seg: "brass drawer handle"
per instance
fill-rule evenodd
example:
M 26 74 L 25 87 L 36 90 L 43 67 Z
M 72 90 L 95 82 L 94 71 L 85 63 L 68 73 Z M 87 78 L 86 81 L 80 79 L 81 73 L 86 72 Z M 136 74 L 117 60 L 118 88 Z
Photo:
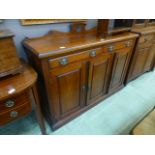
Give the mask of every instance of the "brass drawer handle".
M 109 52 L 112 52 L 114 47 L 113 46 L 109 46 L 108 49 Z
M 8 107 L 13 107 L 15 103 L 15 102 L 11 100 L 7 100 L 9 101 L 6 101 L 5 106 Z
M 130 42 L 125 42 L 125 47 L 130 47 L 131 43 L 130 45 Z
M 14 118 L 18 116 L 18 112 L 16 111 L 11 111 L 10 113 L 10 117 Z
M 96 51 L 91 51 L 90 54 L 91 57 L 95 57 L 96 55 Z
M 67 58 L 63 58 L 58 62 L 62 65 L 66 65 L 68 62 Z

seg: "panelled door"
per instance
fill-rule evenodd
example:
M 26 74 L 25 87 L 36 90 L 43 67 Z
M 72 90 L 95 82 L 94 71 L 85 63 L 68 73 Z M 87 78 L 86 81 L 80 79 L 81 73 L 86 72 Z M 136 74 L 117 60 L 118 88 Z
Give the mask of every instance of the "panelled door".
M 59 67 L 51 70 L 50 74 L 51 78 L 51 82 L 50 80 L 51 86 L 51 94 L 52 104 L 53 106 L 55 119 L 59 120 L 59 119 L 64 117 L 80 109 L 85 105 L 85 100 L 86 92 L 86 63 L 80 62 L 75 62 L 77 63 L 68 64 L 65 66 Z
M 143 48 L 145 49 L 140 49 L 136 51 L 136 53 L 135 57 L 133 61 L 133 64 L 131 70 L 131 74 L 130 72 L 131 79 L 132 79 L 142 74 L 144 71 L 145 66 L 147 58 L 148 58 L 148 53 L 150 49 L 151 48 Z
M 144 69 L 144 72 L 149 71 L 154 68 L 153 67 L 153 66 L 155 62 L 155 44 L 153 44 L 151 48 L 148 52 L 146 61 Z
M 125 75 L 127 71 L 128 64 L 130 59 L 131 53 L 131 48 L 125 48 L 123 49 L 122 49 L 115 51 L 114 63 L 113 66 L 112 77 L 110 83 L 109 92 L 116 91 L 114 90 L 122 86 L 124 81 Z
M 105 54 L 92 58 L 89 63 L 89 69 L 88 86 L 87 103 L 87 104 L 91 104 L 95 102 L 95 101 L 101 97 L 105 96 L 107 94 L 108 90 L 109 81 L 111 76 L 112 65 L 113 59 L 113 54 L 108 53 L 106 54 Z

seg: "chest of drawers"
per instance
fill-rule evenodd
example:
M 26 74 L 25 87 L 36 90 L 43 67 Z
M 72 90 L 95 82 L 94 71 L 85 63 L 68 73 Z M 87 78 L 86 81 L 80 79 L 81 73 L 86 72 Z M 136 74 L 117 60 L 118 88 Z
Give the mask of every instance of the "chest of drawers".
M 44 125 L 44 123 L 41 110 L 40 109 L 40 104 L 38 95 L 36 87 L 37 74 L 36 73 L 31 67 L 24 63 L 22 64 L 23 68 L 23 72 L 21 74 L 17 74 L 13 76 L 9 75 L 11 76 L 4 77 L 0 79 L 0 127 L 3 127 L 3 125 L 16 120 L 25 116 L 31 112 L 32 110 L 32 105 L 36 111 L 37 116 L 40 127 L 43 134 L 45 134 L 46 133 Z
M 87 32 L 82 34 L 77 34 L 57 32 L 51 32 L 44 36 L 37 38 L 28 39 L 24 40 L 23 44 L 26 52 L 28 56 L 30 62 L 36 70 L 38 72 L 39 78 L 40 96 L 42 96 L 43 110 L 45 116 L 54 130 L 61 126 L 67 122 L 95 105 L 100 101 L 104 99 L 114 93 L 120 89 L 124 86 L 124 79 L 126 75 L 130 59 L 135 42 L 135 41 L 138 36 L 139 35 L 130 33 L 129 32 L 109 37 L 105 39 L 95 36 L 96 32 L 91 30 Z
M 131 61 L 127 78 L 127 82 L 128 82 L 143 74 L 144 73 L 153 69 L 155 62 L 155 41 L 154 43 L 155 37 L 155 26 L 151 26 L 153 27 L 149 27 L 137 29 L 133 29 L 133 32 L 138 34 L 140 35 L 138 40 L 136 44 L 136 47 L 133 53 L 133 55 Z

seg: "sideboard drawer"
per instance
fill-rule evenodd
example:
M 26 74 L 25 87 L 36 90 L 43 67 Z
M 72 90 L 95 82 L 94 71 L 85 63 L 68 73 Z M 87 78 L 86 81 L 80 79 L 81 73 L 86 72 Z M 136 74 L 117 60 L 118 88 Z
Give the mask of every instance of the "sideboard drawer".
M 103 52 L 103 47 L 99 48 L 97 48 L 82 52 L 78 53 L 65 56 L 54 59 L 49 59 L 49 64 L 50 68 L 56 68 L 54 67 L 64 66 L 70 63 L 75 62 L 82 60 L 84 60 L 90 58 L 95 57 L 103 53 L 104 51 Z
M 104 51 L 107 52 L 113 52 L 113 51 L 121 49 L 126 48 L 132 47 L 133 43 L 133 40 L 126 40 L 128 41 L 119 42 L 111 44 L 109 44 L 104 47 Z
M 17 96 L 10 98 L 6 100 L 0 101 L 0 113 L 5 112 L 9 110 L 13 109 L 21 105 L 25 104 L 29 104 L 30 102 L 28 91 L 26 91 L 22 93 L 17 95 Z
M 150 35 L 144 35 L 140 37 L 138 44 L 138 48 L 143 48 L 150 47 L 151 46 L 153 42 L 154 36 L 153 34 L 148 34 Z
M 3 125 L 9 122 L 19 118 L 22 116 L 26 115 L 27 113 L 31 112 L 31 105 L 29 104 L 26 104 L 19 106 L 16 108 L 10 110 L 6 112 L 0 113 L 0 125 Z
M 103 53 L 110 52 L 124 48 L 128 48 L 132 46 L 133 45 L 133 41 L 131 40 L 126 40 L 128 41 L 119 42 L 111 44 L 106 45 L 102 47 L 97 48 L 82 52 L 78 53 L 65 56 L 54 59 L 49 59 L 49 64 L 50 68 L 56 68 L 54 67 L 64 66 L 68 64 L 69 63 L 70 63 L 86 59 L 90 58 L 95 57 Z

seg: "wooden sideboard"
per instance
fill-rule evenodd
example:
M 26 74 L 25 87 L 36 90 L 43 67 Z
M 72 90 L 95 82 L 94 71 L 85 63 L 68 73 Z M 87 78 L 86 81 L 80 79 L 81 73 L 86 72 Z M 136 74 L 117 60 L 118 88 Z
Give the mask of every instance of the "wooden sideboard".
M 0 79 L 0 126 L 1 126 L 13 121 L 25 116 L 25 115 L 29 114 L 32 110 L 32 106 L 34 105 L 36 112 L 38 120 L 42 133 L 42 134 L 46 134 L 45 127 L 44 123 L 40 106 L 40 102 L 39 99 L 36 85 L 37 77 L 37 73 L 28 65 L 24 63 L 22 63 L 23 68 L 23 72 L 19 74 L 17 74 L 13 76 L 12 75 L 1 78 Z
M 101 38 L 95 34 L 97 34 L 96 29 L 92 29 L 81 33 L 66 33 L 54 31 L 49 32 L 47 35 L 43 36 L 37 38 L 25 39 L 23 43 L 24 47 L 30 62 L 35 69 L 38 73 L 39 77 L 39 85 L 40 90 L 39 92 L 42 99 L 42 107 L 45 116 L 48 121 L 53 129 L 54 130 L 58 128 L 67 122 L 95 105 L 100 101 L 104 99 L 114 93 L 120 89 L 124 86 L 124 81 L 129 63 L 135 43 L 138 34 L 127 32 L 121 34 L 110 36 L 106 38 Z
M 155 26 L 150 26 L 148 27 L 140 28 L 136 28 L 132 29 L 132 32 L 135 33 L 139 34 L 141 36 L 138 39 L 130 64 L 129 71 L 127 77 L 126 82 L 128 82 L 134 79 L 139 76 L 148 71 L 150 71 L 154 68 L 155 64 Z

